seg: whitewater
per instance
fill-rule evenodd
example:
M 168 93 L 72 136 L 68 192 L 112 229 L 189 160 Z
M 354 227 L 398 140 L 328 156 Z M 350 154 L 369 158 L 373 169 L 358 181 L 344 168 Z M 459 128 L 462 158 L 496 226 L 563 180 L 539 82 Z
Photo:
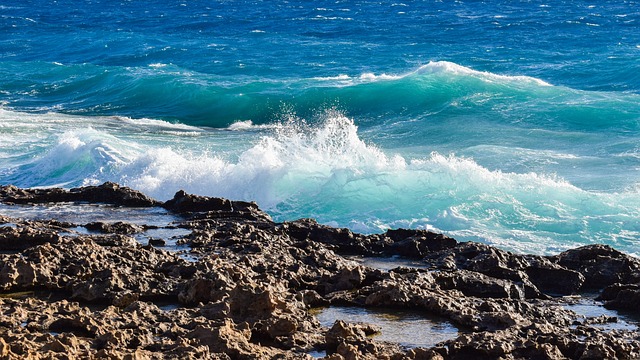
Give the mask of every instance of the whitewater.
M 370 234 L 400 227 L 435 230 L 465 241 L 480 241 L 523 253 L 549 254 L 584 244 L 605 243 L 632 255 L 640 255 L 640 37 L 640 7 L 634 2 L 591 3 L 575 1 L 545 2 L 425 2 L 388 4 L 373 2 L 214 2 L 208 5 L 186 1 L 176 4 L 91 1 L 81 8 L 65 0 L 44 8 L 41 0 L 0 6 L 0 112 L 0 183 L 28 187 L 73 187 L 114 181 L 165 201 L 180 189 L 191 193 L 257 202 L 277 221 L 316 217 L 319 222 Z

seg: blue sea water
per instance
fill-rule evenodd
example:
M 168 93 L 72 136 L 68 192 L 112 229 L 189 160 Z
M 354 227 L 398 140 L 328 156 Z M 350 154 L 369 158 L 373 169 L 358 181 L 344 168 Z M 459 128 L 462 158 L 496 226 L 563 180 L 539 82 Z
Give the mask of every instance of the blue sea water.
M 640 3 L 633 1 L 258 1 L 8 0 L 0 5 L 0 183 L 24 187 L 75 186 L 115 181 L 166 201 L 179 189 L 198 194 L 256 201 L 278 221 L 314 216 L 321 222 L 369 233 L 397 227 L 434 229 L 462 240 L 481 241 L 519 252 L 547 254 L 583 244 L 605 243 L 631 254 L 640 254 Z

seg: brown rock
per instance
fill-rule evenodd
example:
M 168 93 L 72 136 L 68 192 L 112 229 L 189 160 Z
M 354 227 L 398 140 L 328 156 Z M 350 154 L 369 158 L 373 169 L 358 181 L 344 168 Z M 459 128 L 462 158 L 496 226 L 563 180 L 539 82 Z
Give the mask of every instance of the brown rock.
M 368 335 L 372 335 L 379 332 L 379 328 L 369 324 L 357 324 L 347 323 L 341 320 L 336 320 L 334 324 L 326 334 L 325 339 L 328 353 L 332 353 L 337 352 L 338 347 L 342 344 L 349 344 L 354 345 L 366 343 Z
M 5 341 L 1 336 L 0 338 L 0 357 L 7 357 L 10 355 L 11 351 L 11 347 Z
M 562 266 L 580 272 L 585 278 L 584 286 L 589 289 L 601 289 L 615 283 L 627 284 L 640 282 L 640 260 L 620 252 L 606 245 L 594 244 L 566 251 L 552 258 Z
M 597 299 L 606 301 L 606 306 L 609 308 L 630 311 L 640 313 L 640 284 L 614 284 L 605 288 Z

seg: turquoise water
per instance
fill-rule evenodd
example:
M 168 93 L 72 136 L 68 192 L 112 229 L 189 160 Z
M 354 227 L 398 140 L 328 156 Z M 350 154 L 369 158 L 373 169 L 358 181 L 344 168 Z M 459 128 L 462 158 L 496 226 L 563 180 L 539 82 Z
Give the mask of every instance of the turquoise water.
M 322 222 L 368 233 L 395 227 L 427 228 L 443 232 L 462 240 L 476 240 L 527 253 L 548 253 L 583 244 L 605 243 L 631 254 L 640 254 L 640 4 L 632 1 L 408 2 L 341 1 L 289 2 L 237 1 L 26 1 L 3 2 L 0 14 L 0 183 L 26 187 L 47 186 L 71 187 L 115 180 L 164 201 L 180 189 L 199 194 L 258 201 L 277 221 L 313 216 Z

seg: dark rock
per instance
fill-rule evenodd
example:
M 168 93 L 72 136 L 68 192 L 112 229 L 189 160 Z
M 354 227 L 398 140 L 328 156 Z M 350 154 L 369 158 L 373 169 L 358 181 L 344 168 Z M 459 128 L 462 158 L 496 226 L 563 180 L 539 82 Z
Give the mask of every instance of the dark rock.
M 573 294 L 579 291 L 584 283 L 584 276 L 578 272 L 564 267 L 543 256 L 525 255 L 517 255 L 482 244 L 476 243 L 460 243 L 449 249 L 431 253 L 425 257 L 424 261 L 436 268 L 447 270 L 467 270 L 476 272 L 499 279 L 511 281 L 523 289 L 527 298 L 539 298 L 544 297 L 544 293 L 555 295 L 566 295 Z
M 102 185 L 71 189 L 69 193 L 74 202 L 104 203 L 118 206 L 137 207 L 149 207 L 158 206 L 160 203 L 139 192 L 126 187 L 120 187 L 118 184 L 107 182 Z
M 231 201 L 226 199 L 188 194 L 181 190 L 176 193 L 172 199 L 164 203 L 163 207 L 170 211 L 190 216 L 193 220 L 216 219 L 221 219 L 234 220 L 238 222 L 255 221 L 271 222 L 271 218 L 268 214 L 261 210 L 255 202 Z
M 158 238 L 149 238 L 149 240 L 148 242 L 150 246 L 159 247 L 163 247 L 166 245 L 166 241 L 162 239 Z
M 460 270 L 452 273 L 448 272 L 441 272 L 435 275 L 435 281 L 442 289 L 449 290 L 456 289 L 468 296 L 473 296 L 485 298 L 502 298 L 525 299 L 525 293 L 523 288 L 510 281 L 490 277 L 483 274 L 464 270 Z
M 395 254 L 411 257 L 422 257 L 430 252 L 439 251 L 452 248 L 458 244 L 455 239 L 429 231 L 420 230 L 395 229 L 397 230 L 388 230 L 384 235 L 394 241 L 387 253 L 394 255 Z
M 121 222 L 110 223 L 100 222 L 93 222 L 83 225 L 87 230 L 100 232 L 103 233 L 107 233 L 126 234 L 124 235 L 139 233 L 145 230 L 142 226 Z
M 555 295 L 569 295 L 577 293 L 584 283 L 584 276 L 576 271 L 564 268 L 558 265 L 545 261 L 539 261 L 526 268 L 525 271 L 530 281 L 540 290 L 545 293 Z
M 566 268 L 580 272 L 585 278 L 584 288 L 588 289 L 601 289 L 607 286 L 617 283 L 627 284 L 640 282 L 640 259 L 634 258 L 624 254 L 606 245 L 596 244 L 582 247 L 566 251 L 556 256 L 552 257 L 558 264 Z
M 223 211 L 230 212 L 233 210 L 231 202 L 227 199 L 208 197 L 189 194 L 181 190 L 177 192 L 171 200 L 166 201 L 162 206 L 166 209 L 177 213 L 192 212 Z
M 597 299 L 605 301 L 605 306 L 609 308 L 629 311 L 637 313 L 640 313 L 640 284 L 614 284 L 605 288 Z
M 121 187 L 117 184 L 108 182 L 98 186 L 90 186 L 68 190 L 58 188 L 44 189 L 19 189 L 12 185 L 0 187 L 0 201 L 7 203 L 20 204 L 27 204 L 65 202 L 76 202 L 99 203 L 110 204 L 118 206 L 139 207 L 147 207 L 158 206 L 160 203 L 139 192 L 126 187 Z
M 28 249 L 28 248 L 48 243 L 56 243 L 60 241 L 61 237 L 57 232 L 50 229 L 27 226 L 22 227 L 0 227 L 0 250 L 5 251 L 16 251 Z
M 308 240 L 332 246 L 341 254 L 356 255 L 377 255 L 381 253 L 384 248 L 384 244 L 378 244 L 371 242 L 369 238 L 361 235 L 352 233 L 349 229 L 341 228 L 335 228 L 319 224 L 314 219 L 301 219 L 296 221 L 284 223 L 282 226 L 283 231 L 291 237 L 299 241 L 303 241 Z

